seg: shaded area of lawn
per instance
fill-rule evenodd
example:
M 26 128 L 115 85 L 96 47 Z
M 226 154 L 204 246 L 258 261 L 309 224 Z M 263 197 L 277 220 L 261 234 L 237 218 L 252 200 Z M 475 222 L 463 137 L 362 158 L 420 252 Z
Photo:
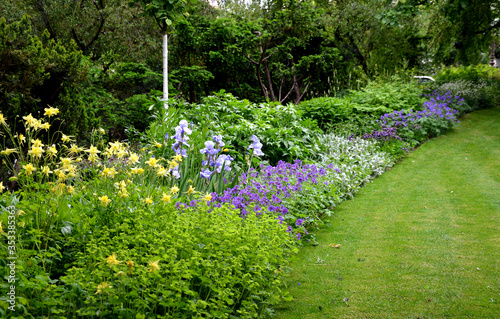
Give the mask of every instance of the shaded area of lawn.
M 284 303 L 277 310 L 277 318 L 498 318 L 500 314 L 500 108 L 476 111 L 465 116 L 457 129 L 424 144 L 392 169 L 361 190 L 356 198 L 338 206 L 333 217 L 326 220 L 326 224 L 317 234 L 320 246 L 304 248 L 292 264 L 293 272 L 287 282 L 288 289 L 296 300 Z M 329 244 L 340 244 L 342 248 L 332 248 Z

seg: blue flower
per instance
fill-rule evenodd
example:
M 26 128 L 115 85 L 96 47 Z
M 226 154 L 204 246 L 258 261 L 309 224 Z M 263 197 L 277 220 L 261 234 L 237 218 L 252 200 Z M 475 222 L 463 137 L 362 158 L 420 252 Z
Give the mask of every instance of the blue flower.
M 262 151 L 261 149 L 263 145 L 262 144 L 258 138 L 254 135 L 253 136 L 252 134 L 251 139 L 253 143 L 247 148 L 249 149 L 253 149 L 253 155 L 256 156 L 261 156 L 265 155 Z
M 202 154 L 215 155 L 221 150 L 213 148 L 215 147 L 215 143 L 212 141 L 207 141 L 203 144 L 205 144 L 205 148 L 201 149 L 200 152 Z
M 219 156 L 215 162 L 215 166 L 217 167 L 217 171 L 219 174 L 224 166 L 225 170 L 230 171 L 231 169 L 230 165 L 233 160 L 233 158 L 232 157 L 228 155 L 223 154 Z
M 203 178 L 208 178 L 206 179 L 210 178 L 210 177 L 213 173 L 213 171 L 208 170 L 210 169 L 205 169 L 205 170 L 200 172 L 200 176 Z
M 218 148 L 220 148 L 224 146 L 225 146 L 225 144 L 222 140 L 222 135 L 215 135 L 217 136 L 212 136 L 213 140 L 217 143 Z
M 182 130 L 182 132 L 188 135 L 189 135 L 193 132 L 192 131 L 188 126 L 188 122 L 185 120 L 181 120 L 178 127 L 180 127 Z M 177 132 L 177 129 L 176 130 Z

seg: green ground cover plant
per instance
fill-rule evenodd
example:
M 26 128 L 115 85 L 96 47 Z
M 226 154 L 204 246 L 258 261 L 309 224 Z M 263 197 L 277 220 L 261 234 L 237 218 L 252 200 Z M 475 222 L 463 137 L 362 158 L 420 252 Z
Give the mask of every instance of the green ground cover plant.
M 359 192 L 357 197 L 338 206 L 333 216 L 325 219 L 325 226 L 316 234 L 320 246 L 304 248 L 291 265 L 294 270 L 286 281 L 294 300 L 279 305 L 277 318 L 446 318 L 495 318 L 500 311 L 500 288 L 498 280 L 500 249 L 498 240 L 500 203 L 499 151 L 500 147 L 500 108 L 496 108 L 469 113 L 454 131 L 425 143 L 396 166 Z

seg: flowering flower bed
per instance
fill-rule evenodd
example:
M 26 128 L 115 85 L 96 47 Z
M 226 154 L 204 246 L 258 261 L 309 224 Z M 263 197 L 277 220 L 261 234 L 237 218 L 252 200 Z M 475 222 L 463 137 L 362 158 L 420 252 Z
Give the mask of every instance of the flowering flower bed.
M 309 135 L 307 144 L 315 149 L 314 157 L 289 163 L 279 161 L 273 166 L 260 160 L 266 156 L 266 145 L 253 133 L 237 141 L 249 154 L 240 154 L 231 149 L 223 135 L 207 130 L 174 116 L 169 125 L 156 125 L 154 137 L 136 149 L 119 141 L 104 143 L 102 130 L 94 130 L 89 148 L 78 146 L 71 137 L 58 132 L 52 137 L 45 134 L 59 110 L 53 108 L 45 109 L 45 119 L 24 116 L 25 132 L 12 134 L 7 120 L 0 112 L 0 122 L 11 145 L 0 152 L 10 172 L 10 192 L 5 192 L 7 184 L 0 180 L 0 225 L 2 252 L 14 251 L 17 258 L 15 309 L 26 316 L 69 316 L 114 318 L 124 314 L 140 318 L 162 316 L 179 318 L 204 317 L 228 318 L 232 316 L 247 318 L 263 316 L 269 306 L 289 297 L 279 287 L 287 270 L 288 256 L 295 252 L 297 243 L 316 243 L 312 231 L 339 201 L 350 198 L 365 184 L 392 166 L 396 159 L 393 149 L 383 148 L 389 144 L 401 147 L 412 133 L 449 126 L 456 121 L 456 113 L 449 107 L 461 100 L 447 95 L 433 95 L 422 111 L 400 111 L 385 115 L 380 119 L 383 128 L 361 138 L 352 136 L 348 138 L 333 134 Z M 17 232 L 15 238 L 17 250 L 5 250 L 10 240 L 3 226 L 8 224 L 6 210 L 15 212 Z M 5 297 L 0 296 L 0 310 L 4 315 L 10 305 Z M 295 112 L 286 108 L 286 112 L 297 121 Z M 3 269 L 2 276 L 7 277 L 7 269 Z M 15 182 L 19 190 L 14 192 Z

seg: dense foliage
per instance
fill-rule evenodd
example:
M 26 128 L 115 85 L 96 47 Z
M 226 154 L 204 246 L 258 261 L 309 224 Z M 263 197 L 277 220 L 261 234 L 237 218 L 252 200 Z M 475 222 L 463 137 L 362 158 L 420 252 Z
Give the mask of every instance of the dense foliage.
M 119 1 L 52 2 L 7 0 L 0 3 L 0 160 L 0 231 L 2 291 L 10 292 L 0 296 L 0 316 L 46 317 L 165 318 L 251 318 L 271 316 L 273 305 L 288 297 L 281 284 L 289 270 L 288 261 L 300 245 L 316 244 L 313 231 L 340 201 L 353 197 L 361 187 L 389 168 L 415 146 L 452 128 L 464 112 L 499 105 L 500 75 L 497 69 L 482 65 L 437 67 L 429 60 L 470 63 L 473 54 L 483 52 L 487 36 L 472 36 L 499 12 L 491 2 L 492 13 L 478 12 L 479 23 L 465 33 L 467 37 L 464 54 L 428 41 L 445 36 L 428 23 L 439 17 L 448 17 L 444 23 L 473 15 L 467 2 L 389 1 L 274 1 L 245 3 L 226 1 L 215 7 L 204 1 L 132 1 L 129 6 Z M 160 39 L 161 34 L 168 34 L 170 45 L 169 100 L 161 100 Z M 436 81 L 422 86 L 410 77 L 420 70 L 434 70 Z M 447 41 L 455 41 L 465 25 L 446 25 L 454 31 Z M 487 35 L 499 26 L 491 23 Z
M 224 92 L 205 98 L 201 104 L 173 103 L 166 111 L 162 101 L 152 100 L 151 110 L 155 115 L 146 133 L 137 135 L 132 144 L 106 141 L 107 132 L 102 128 L 93 130 L 89 138 L 90 146 L 80 146 L 73 137 L 58 131 L 49 136 L 42 131 L 57 121 L 61 110 L 53 107 L 45 108 L 44 117 L 22 116 L 22 130 L 12 127 L 10 117 L 0 113 L 1 133 L 10 141 L 1 151 L 4 179 L 0 184 L 2 241 L 3 287 L 15 287 L 15 297 L 0 297 L 2 315 L 14 310 L 24 316 L 96 316 L 114 318 L 118 316 L 185 318 L 199 317 L 240 318 L 264 317 L 272 313 L 272 306 L 288 296 L 281 286 L 283 276 L 287 274 L 288 261 L 298 245 L 316 243 L 313 231 L 340 201 L 353 197 L 359 188 L 390 167 L 412 147 L 453 127 L 464 102 L 462 98 L 436 91 L 422 96 L 426 101 L 420 105 L 386 104 L 394 112 L 381 114 L 352 108 L 357 116 L 336 121 L 335 108 L 330 109 L 330 126 L 336 133 L 324 133 L 311 118 L 291 104 L 285 106 L 274 103 L 255 104 Z M 383 84 L 367 86 L 395 92 L 409 84 Z M 10 277 L 9 255 L 16 256 L 14 277 Z M 367 125 L 352 131 L 348 129 L 361 122 Z M 408 101 L 418 101 L 416 97 L 408 94 Z M 350 104 L 356 98 L 345 96 Z

